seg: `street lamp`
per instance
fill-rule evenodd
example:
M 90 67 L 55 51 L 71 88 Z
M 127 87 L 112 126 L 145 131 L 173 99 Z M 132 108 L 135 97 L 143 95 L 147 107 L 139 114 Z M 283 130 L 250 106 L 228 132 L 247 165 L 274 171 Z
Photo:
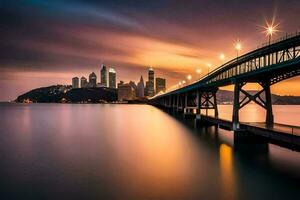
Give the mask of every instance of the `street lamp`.
M 198 76 L 198 79 L 200 79 L 200 75 L 202 72 L 202 70 L 201 69 L 197 69 L 196 72 Z
M 219 56 L 219 57 L 222 62 L 225 58 L 224 52 L 223 54 L 222 52 Z
M 184 79 L 182 82 L 182 84 L 183 86 L 186 82 Z
M 211 63 L 207 63 L 208 70 L 208 74 L 209 76 L 210 69 L 212 66 L 212 64 Z
M 270 45 L 273 34 L 274 34 L 280 30 L 278 30 L 279 24 L 275 24 L 273 19 L 271 23 L 270 24 L 267 20 L 266 22 L 266 26 L 264 27 L 265 29 L 264 33 L 266 33 L 266 37 L 267 35 L 269 41 L 269 45 Z
M 235 41 L 234 46 L 237 52 L 237 59 L 239 55 L 239 53 L 240 49 L 241 51 L 242 46 L 240 40 L 239 39 Z
M 191 74 L 190 76 L 189 74 L 187 77 L 188 82 L 190 83 L 190 82 L 192 78 Z

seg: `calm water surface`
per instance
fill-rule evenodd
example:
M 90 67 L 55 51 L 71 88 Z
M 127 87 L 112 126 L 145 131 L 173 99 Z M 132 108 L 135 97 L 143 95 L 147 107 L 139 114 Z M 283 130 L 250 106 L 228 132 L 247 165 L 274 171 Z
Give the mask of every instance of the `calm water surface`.
M 193 128 L 190 122 L 184 122 L 156 108 L 146 105 L 71 105 L 49 104 L 0 104 L 0 199 L 137 199 L 141 200 L 146 199 L 293 199 L 299 198 L 300 164 L 300 153 L 269 144 L 265 151 L 256 151 L 251 147 L 246 151 L 241 151 L 235 148 L 232 132 L 214 128 Z M 274 106 L 275 120 L 284 123 L 299 125 L 300 119 L 300 106 Z M 263 120 L 263 113 L 258 110 L 254 112 L 250 105 L 248 114 L 242 114 L 242 119 L 252 121 Z M 230 106 L 220 106 L 220 115 L 224 117 L 230 117 Z

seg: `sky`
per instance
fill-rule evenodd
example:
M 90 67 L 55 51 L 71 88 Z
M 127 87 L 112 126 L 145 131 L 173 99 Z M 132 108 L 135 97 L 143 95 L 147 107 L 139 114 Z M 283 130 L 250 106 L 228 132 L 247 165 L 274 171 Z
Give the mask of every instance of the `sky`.
M 242 44 L 241 54 L 247 53 L 268 40 L 263 32 L 266 22 L 274 19 L 279 25 L 279 31 L 274 38 L 299 30 L 300 6 L 300 0 L 253 0 L 249 1 L 231 0 L 134 0 L 111 0 L 107 1 L 91 0 L 0 0 L 0 101 L 13 100 L 19 95 L 34 88 L 59 84 L 71 84 L 71 78 L 75 76 L 87 76 L 93 71 L 97 74 L 99 83 L 100 69 L 101 63 L 114 67 L 117 73 L 117 81 L 138 81 L 141 75 L 147 80 L 147 70 L 151 65 L 155 70 L 155 76 L 166 78 L 168 88 L 184 79 L 190 73 L 194 79 L 199 77 L 195 72 L 199 67 L 203 70 L 201 76 L 208 72 L 207 64 L 212 63 L 212 69 L 227 61 L 235 58 L 236 54 L 233 44 L 238 38 Z M 300 95 L 300 89 L 294 86 L 300 83 L 300 78 L 295 78 L 272 86 L 272 93 L 284 95 Z M 225 56 L 225 61 L 218 58 L 222 52 Z

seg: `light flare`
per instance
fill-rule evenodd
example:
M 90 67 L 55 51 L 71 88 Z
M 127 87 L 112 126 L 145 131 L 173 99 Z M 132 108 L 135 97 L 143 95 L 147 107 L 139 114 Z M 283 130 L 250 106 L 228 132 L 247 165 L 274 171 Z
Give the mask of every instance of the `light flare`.
M 275 21 L 273 18 L 271 22 L 266 21 L 266 26 L 263 27 L 265 30 L 262 32 L 266 34 L 266 36 L 270 36 L 271 37 L 278 32 L 279 32 L 279 25 L 280 25 L 279 23 L 275 23 Z

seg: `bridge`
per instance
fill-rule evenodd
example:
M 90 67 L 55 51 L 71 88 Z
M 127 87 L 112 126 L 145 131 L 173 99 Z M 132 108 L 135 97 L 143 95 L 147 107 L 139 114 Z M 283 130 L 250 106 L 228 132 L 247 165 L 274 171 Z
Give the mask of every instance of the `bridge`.
M 186 115 L 195 115 L 196 120 L 209 119 L 201 114 L 201 110 L 214 109 L 214 117 L 210 117 L 209 121 L 219 125 L 223 124 L 218 117 L 218 109 L 216 93 L 220 87 L 234 85 L 234 97 L 233 104 L 232 121 L 225 123 L 227 128 L 236 132 L 246 130 L 259 131 L 253 126 L 242 124 L 239 119 L 239 110 L 252 101 L 266 110 L 265 129 L 270 132 L 274 132 L 274 120 L 272 106 L 270 85 L 271 86 L 281 81 L 300 75 L 300 32 L 286 36 L 276 41 L 273 41 L 255 50 L 234 59 L 220 66 L 206 76 L 197 81 L 183 87 L 155 96 L 149 100 L 150 104 L 160 107 L 172 109 L 176 111 L 182 111 Z M 247 92 L 243 87 L 248 83 L 258 83 L 262 89 L 255 94 Z

